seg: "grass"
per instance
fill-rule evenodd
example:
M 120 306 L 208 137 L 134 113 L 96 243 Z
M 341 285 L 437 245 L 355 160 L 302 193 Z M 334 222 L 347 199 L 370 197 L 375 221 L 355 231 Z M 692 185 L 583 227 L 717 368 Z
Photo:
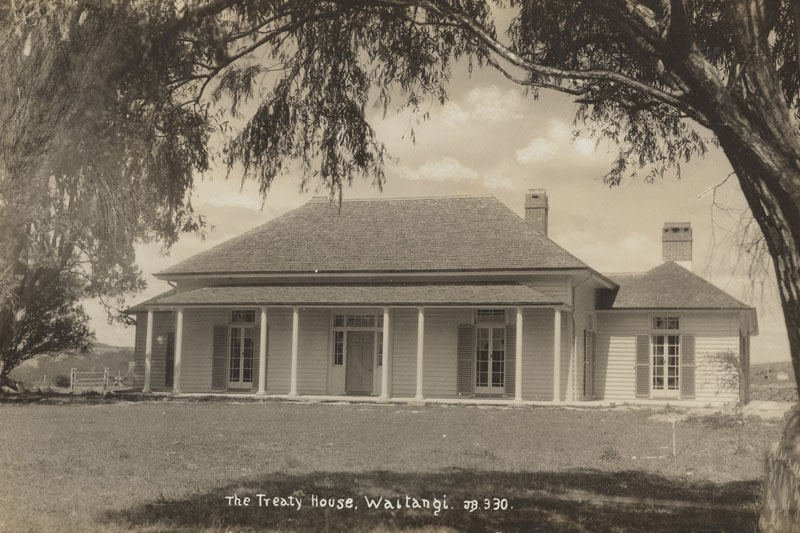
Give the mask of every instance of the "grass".
M 678 457 L 671 458 L 671 425 L 646 410 L 623 410 L 438 406 L 296 404 L 281 402 L 108 402 L 53 404 L 48 400 L 43 403 L 0 404 L 0 471 L 5 475 L 0 491 L 0 531 L 505 531 L 568 531 L 753 530 L 764 450 L 779 437 L 780 423 L 749 421 L 742 425 L 709 424 L 700 417 L 677 423 Z M 451 510 L 366 509 L 364 498 L 407 496 L 446 499 Z M 254 496 L 258 493 L 303 499 L 302 509 L 228 506 L 225 496 Z M 310 507 L 311 497 L 353 498 L 359 509 L 335 510 Z M 505 497 L 509 509 L 464 511 L 464 501 Z M 733 441 L 737 435 L 751 445 L 742 454 Z

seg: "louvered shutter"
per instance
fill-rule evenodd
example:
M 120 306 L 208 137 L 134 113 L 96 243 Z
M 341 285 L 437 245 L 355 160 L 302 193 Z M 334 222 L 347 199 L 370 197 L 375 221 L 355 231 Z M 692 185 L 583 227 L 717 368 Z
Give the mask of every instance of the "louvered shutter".
M 591 330 L 584 330 L 584 381 L 583 385 L 585 397 L 592 397 L 594 394 L 595 340 L 595 333 Z
M 216 325 L 213 330 L 212 363 L 212 390 L 225 390 L 227 341 L 228 331 L 227 326 L 221 325 Z
M 259 367 L 260 363 L 260 328 L 256 326 L 253 330 L 253 388 L 257 388 L 258 384 L 258 376 L 260 369 Z
M 687 399 L 691 399 L 695 398 L 695 335 L 682 335 L 681 340 L 680 383 L 680 388 L 681 398 Z
M 474 346 L 474 326 L 470 324 L 458 325 L 457 369 L 457 392 L 460 394 L 471 394 L 473 391 L 473 386 L 474 380 L 473 376 L 475 347 Z
M 650 335 L 636 335 L 636 366 L 635 370 L 636 382 L 636 398 L 648 398 L 650 395 Z
M 513 326 L 507 326 L 506 331 L 505 370 L 506 381 L 505 384 L 505 392 L 510 395 L 515 394 L 516 374 L 516 328 Z
M 175 345 L 175 332 L 168 332 L 167 334 L 165 360 L 165 370 L 164 374 L 165 378 L 165 387 L 170 388 L 174 387 L 174 367 Z

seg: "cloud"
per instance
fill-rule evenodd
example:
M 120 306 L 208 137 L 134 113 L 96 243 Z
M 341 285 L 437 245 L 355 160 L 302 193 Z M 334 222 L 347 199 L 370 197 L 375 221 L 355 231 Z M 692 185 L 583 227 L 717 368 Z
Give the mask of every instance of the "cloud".
M 485 187 L 491 189 L 513 189 L 513 184 L 512 179 L 505 177 L 492 174 L 486 176 L 483 181 Z
M 472 181 L 478 178 L 477 172 L 451 157 L 447 157 L 434 161 L 426 162 L 415 171 L 406 167 L 401 167 L 400 172 L 403 177 L 410 180 L 419 181 L 426 180 L 440 182 Z
M 485 87 L 477 87 L 468 92 L 465 99 L 460 103 L 453 101 L 447 102 L 441 110 L 440 120 L 452 128 L 458 128 L 470 122 L 494 123 L 519 119 L 523 116 L 520 112 L 522 101 L 520 94 L 512 89 L 504 92 L 495 85 Z
M 579 154 L 586 156 L 590 156 L 594 154 L 596 145 L 594 140 L 586 137 L 581 137 L 574 140 L 573 143 L 573 150 Z
M 527 146 L 516 151 L 516 159 L 521 163 L 526 164 L 543 162 L 551 160 L 558 156 L 559 152 L 567 157 L 570 146 L 573 153 L 583 156 L 593 156 L 595 152 L 595 143 L 592 139 L 585 137 L 579 137 L 573 140 L 573 132 L 572 128 L 559 119 L 551 119 L 547 137 L 534 137 Z
M 243 193 L 229 192 L 224 193 L 207 199 L 203 202 L 204 204 L 216 207 L 234 207 L 259 211 L 261 207 L 261 199 L 259 195 L 252 195 Z
M 524 164 L 547 161 L 555 158 L 559 148 L 556 143 L 548 139 L 540 137 L 535 137 L 526 147 L 516 151 L 516 160 Z
M 552 139 L 558 141 L 567 141 L 571 139 L 573 131 L 569 126 L 562 121 L 557 119 L 552 119 L 550 122 L 550 127 L 548 131 L 548 136 Z
M 467 101 L 472 107 L 475 118 L 491 122 L 497 122 L 507 120 L 516 120 L 523 117 L 519 110 L 522 100 L 520 93 L 512 89 L 502 92 L 495 84 L 487 87 L 474 87 L 467 95 Z
M 453 128 L 460 126 L 467 122 L 471 117 L 470 113 L 463 110 L 459 104 L 451 101 L 445 104 L 442 110 L 441 120 Z
M 234 207 L 259 211 L 262 205 L 262 200 L 256 184 L 250 180 L 243 185 L 239 180 L 218 179 L 204 179 L 196 181 L 192 201 L 197 206 L 206 206 L 220 208 Z

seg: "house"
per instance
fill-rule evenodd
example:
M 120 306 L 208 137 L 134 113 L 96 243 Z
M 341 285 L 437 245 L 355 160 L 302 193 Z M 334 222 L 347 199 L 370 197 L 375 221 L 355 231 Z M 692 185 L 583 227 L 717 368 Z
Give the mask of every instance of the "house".
M 719 403 L 747 399 L 747 381 L 738 382 L 738 366 L 748 375 L 750 336 L 757 334 L 756 311 L 692 273 L 692 229 L 687 223 L 663 225 L 663 264 L 645 273 L 620 275 L 601 274 L 548 238 L 548 201 L 544 189 L 526 192 L 524 220 L 492 196 L 346 200 L 341 205 L 319 197 L 273 220 L 156 274 L 175 288 L 128 310 L 136 315 L 135 386 L 145 391 L 171 391 L 175 393 L 246 393 L 294 398 L 353 396 L 384 401 L 487 399 L 512 403 L 598 400 Z

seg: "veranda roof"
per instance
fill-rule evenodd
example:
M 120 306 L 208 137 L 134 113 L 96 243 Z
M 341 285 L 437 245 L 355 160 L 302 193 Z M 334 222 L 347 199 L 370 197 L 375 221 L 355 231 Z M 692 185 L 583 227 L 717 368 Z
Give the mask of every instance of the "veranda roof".
M 519 283 L 419 283 L 323 285 L 319 284 L 297 285 L 239 285 L 206 287 L 179 293 L 170 291 L 127 310 L 131 313 L 154 307 L 190 306 L 252 306 L 261 305 L 284 306 L 313 306 L 320 305 L 353 306 L 541 306 L 559 305 L 563 303 L 533 288 Z

